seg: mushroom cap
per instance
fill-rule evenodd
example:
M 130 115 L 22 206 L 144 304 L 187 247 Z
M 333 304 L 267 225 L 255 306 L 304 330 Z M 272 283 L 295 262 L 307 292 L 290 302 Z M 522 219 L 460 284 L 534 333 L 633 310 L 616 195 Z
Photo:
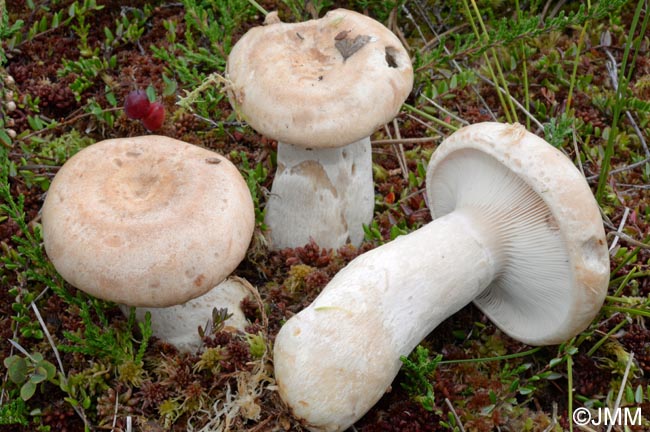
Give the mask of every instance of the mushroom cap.
M 102 141 L 85 148 L 68 160 L 53 179 L 42 210 L 43 239 L 47 254 L 62 277 L 72 285 L 98 298 L 134 306 L 164 307 L 182 303 L 205 293 L 226 278 L 243 259 L 251 239 L 254 225 L 253 203 L 246 183 L 234 165 L 220 154 L 177 140 L 161 136 L 146 136 Z
M 518 124 L 503 124 L 487 122 L 465 127 L 448 137 L 433 154 L 427 173 L 427 188 L 429 204 L 433 219 L 465 208 L 477 210 L 484 230 L 491 233 L 491 248 L 499 265 L 495 279 L 474 302 L 504 332 L 525 343 L 539 345 L 560 343 L 572 337 L 588 326 L 600 309 L 607 291 L 609 276 L 609 257 L 604 230 L 598 206 L 583 176 L 564 154 Z
M 343 146 L 368 136 L 378 128 L 396 116 L 413 85 L 413 71 L 409 56 L 398 38 L 382 24 L 364 15 L 343 9 L 329 11 L 323 18 L 299 23 L 275 23 L 251 29 L 234 46 L 228 58 L 227 77 L 232 83 L 228 92 L 231 104 L 255 130 L 278 141 L 310 148 Z

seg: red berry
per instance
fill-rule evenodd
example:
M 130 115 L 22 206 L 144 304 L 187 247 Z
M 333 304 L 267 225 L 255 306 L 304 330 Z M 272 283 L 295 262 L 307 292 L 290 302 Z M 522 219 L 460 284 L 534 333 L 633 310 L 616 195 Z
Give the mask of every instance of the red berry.
M 141 119 L 147 115 L 151 108 L 151 105 L 145 92 L 141 90 L 135 90 L 128 94 L 125 100 L 124 109 L 127 116 L 132 119 Z
M 165 115 L 165 109 L 161 102 L 157 102 L 152 103 L 148 112 L 142 119 L 142 123 L 148 130 L 153 131 L 159 129 L 162 125 L 164 121 Z

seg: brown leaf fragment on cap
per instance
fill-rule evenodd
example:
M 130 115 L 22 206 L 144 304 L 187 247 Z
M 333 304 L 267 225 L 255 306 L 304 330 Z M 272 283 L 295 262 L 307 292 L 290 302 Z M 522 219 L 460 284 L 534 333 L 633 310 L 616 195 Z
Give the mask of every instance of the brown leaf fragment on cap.
M 347 35 L 352 31 L 350 30 L 343 30 L 336 35 L 334 39 L 337 41 L 342 40 L 347 38 Z
M 370 41 L 371 37 L 367 35 L 357 35 L 353 40 L 349 39 L 343 39 L 335 41 L 335 46 L 342 56 L 344 61 L 355 53 Z

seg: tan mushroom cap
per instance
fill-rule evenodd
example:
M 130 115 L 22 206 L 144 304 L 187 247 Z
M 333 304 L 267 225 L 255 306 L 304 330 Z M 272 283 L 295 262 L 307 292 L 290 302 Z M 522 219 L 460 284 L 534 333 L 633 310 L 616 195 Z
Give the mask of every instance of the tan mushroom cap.
M 87 147 L 68 160 L 54 178 L 42 210 L 43 235 L 46 252 L 61 276 L 72 285 L 98 298 L 135 306 L 164 307 L 182 303 L 205 293 L 226 278 L 243 259 L 252 235 L 254 223 L 253 203 L 246 183 L 234 165 L 219 154 L 178 140 L 160 136 L 140 137 L 106 140 Z
M 305 147 L 336 147 L 352 143 L 370 135 L 378 128 L 395 117 L 413 85 L 413 71 L 409 56 L 397 37 L 382 24 L 364 15 L 343 9 L 329 11 L 322 19 L 296 23 L 276 23 L 250 29 L 234 46 L 228 59 L 227 76 L 233 83 L 228 93 L 231 103 L 251 126 L 260 133 L 282 142 Z M 361 46 L 358 50 L 344 59 L 341 51 L 334 45 L 347 45 L 347 54 L 356 46 Z M 367 42 L 363 44 L 364 35 Z
M 502 263 L 493 282 L 474 302 L 502 330 L 518 340 L 535 345 L 562 343 L 588 326 L 600 309 L 606 295 L 609 278 L 609 257 L 603 225 L 598 206 L 584 177 L 564 154 L 518 124 L 487 123 L 476 124 L 463 128 L 446 139 L 433 154 L 427 173 L 427 188 L 429 204 L 434 219 L 467 207 L 478 209 L 489 231 L 502 240 L 494 247 L 496 259 Z

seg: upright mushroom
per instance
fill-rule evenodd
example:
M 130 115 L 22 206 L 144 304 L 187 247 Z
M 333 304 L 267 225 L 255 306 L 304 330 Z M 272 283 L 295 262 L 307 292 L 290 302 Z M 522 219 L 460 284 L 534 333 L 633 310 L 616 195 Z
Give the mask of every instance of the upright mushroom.
M 355 422 L 382 396 L 400 369 L 400 356 L 406 355 L 442 321 L 472 301 L 506 334 L 532 345 L 557 344 L 584 330 L 598 312 L 607 291 L 609 268 L 608 252 L 598 206 L 581 174 L 563 154 L 519 125 L 484 123 L 466 127 L 447 138 L 434 153 L 427 171 L 427 192 L 433 223 L 357 257 L 334 277 L 317 299 L 308 307 L 287 321 L 276 338 L 274 360 L 276 377 L 281 397 L 315 431 L 341 431 Z
M 253 204 L 247 185 L 235 166 L 219 154 L 181 141 L 161 136 L 147 136 L 102 141 L 85 148 L 68 160 L 54 178 L 42 209 L 43 238 L 46 252 L 61 276 L 73 286 L 99 298 L 127 305 L 161 308 L 182 304 L 207 293 L 230 275 L 244 257 L 252 235 L 254 224 Z M 172 334 L 156 334 L 164 339 L 179 337 Z M 229 306 L 232 310 L 239 305 L 214 304 L 215 308 Z M 158 321 L 153 310 L 153 321 Z
M 342 9 L 329 11 L 322 19 L 290 24 L 274 21 L 264 26 L 251 29 L 237 42 L 228 58 L 227 77 L 232 83 L 228 93 L 232 105 L 255 130 L 278 141 L 277 170 L 266 210 L 266 223 L 270 228 L 270 242 L 273 249 L 301 246 L 313 239 L 322 247 L 337 248 L 348 242 L 359 246 L 364 236 L 362 225 L 371 221 L 374 205 L 370 134 L 395 116 L 412 88 L 413 72 L 409 57 L 398 38 L 379 22 L 358 13 Z

